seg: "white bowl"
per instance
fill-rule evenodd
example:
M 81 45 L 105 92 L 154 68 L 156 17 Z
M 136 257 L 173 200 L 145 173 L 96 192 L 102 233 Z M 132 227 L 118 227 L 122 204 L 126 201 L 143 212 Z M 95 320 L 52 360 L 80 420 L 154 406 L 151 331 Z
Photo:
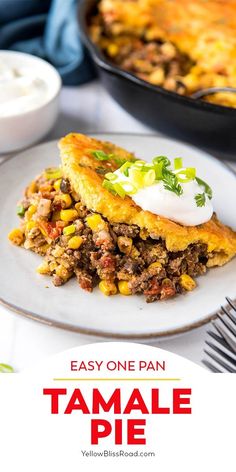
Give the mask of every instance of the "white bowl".
M 41 78 L 46 82 L 48 89 L 48 95 L 46 101 L 41 105 L 37 105 L 32 110 L 17 114 L 12 114 L 9 116 L 0 116 L 0 153 L 6 153 L 25 148 L 34 143 L 40 140 L 43 136 L 47 134 L 54 125 L 58 115 L 59 107 L 59 95 L 61 87 L 61 79 L 55 68 L 45 61 L 37 57 L 28 54 L 12 51 L 8 51 L 0 50 L 0 60 L 6 60 L 9 65 L 15 67 L 28 67 L 33 69 L 35 76 Z

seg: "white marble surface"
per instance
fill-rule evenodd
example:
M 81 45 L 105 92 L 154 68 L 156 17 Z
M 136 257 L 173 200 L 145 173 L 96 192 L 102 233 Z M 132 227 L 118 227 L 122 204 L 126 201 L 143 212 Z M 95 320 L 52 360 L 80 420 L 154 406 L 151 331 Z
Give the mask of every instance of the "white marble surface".
M 98 82 L 94 82 L 78 87 L 68 87 L 63 89 L 61 97 L 61 112 L 56 127 L 45 140 L 55 139 L 70 131 L 91 132 L 124 132 L 147 133 L 154 134 L 151 130 L 134 119 L 114 102 Z M 0 305 L 0 362 L 9 363 L 18 371 L 34 365 L 43 358 L 69 348 L 89 343 L 101 341 L 101 340 L 45 326 L 12 313 Z M 204 341 L 206 337 L 207 325 L 192 332 L 171 339 L 151 343 L 185 357 L 200 364 L 203 354 Z

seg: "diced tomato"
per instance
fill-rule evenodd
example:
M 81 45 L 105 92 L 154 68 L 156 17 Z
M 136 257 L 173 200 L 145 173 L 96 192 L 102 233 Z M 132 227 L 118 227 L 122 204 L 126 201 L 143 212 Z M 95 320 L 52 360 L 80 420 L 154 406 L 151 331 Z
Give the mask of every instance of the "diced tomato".
M 156 295 L 160 293 L 161 291 L 161 287 L 155 278 L 151 279 L 149 286 L 150 287 L 146 290 L 144 292 L 145 295 Z
M 169 285 L 162 287 L 161 294 L 161 300 L 166 299 L 173 297 L 176 293 L 176 291 L 173 285 L 171 285 L 167 286 Z
M 62 233 L 63 227 L 57 224 L 59 222 L 51 222 L 41 221 L 40 224 L 40 226 L 43 232 L 44 233 L 51 239 L 57 239 Z

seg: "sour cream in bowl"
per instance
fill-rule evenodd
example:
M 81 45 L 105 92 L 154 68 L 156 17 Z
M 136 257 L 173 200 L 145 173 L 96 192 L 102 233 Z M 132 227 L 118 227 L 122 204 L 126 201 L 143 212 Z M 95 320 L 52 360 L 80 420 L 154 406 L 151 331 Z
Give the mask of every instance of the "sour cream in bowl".
M 58 114 L 59 102 L 59 94 L 61 87 L 61 80 L 59 75 L 55 68 L 45 61 L 34 56 L 27 54 L 11 51 L 0 51 L 0 153 L 6 153 L 24 148 L 40 140 L 44 135 L 48 133 L 55 123 Z

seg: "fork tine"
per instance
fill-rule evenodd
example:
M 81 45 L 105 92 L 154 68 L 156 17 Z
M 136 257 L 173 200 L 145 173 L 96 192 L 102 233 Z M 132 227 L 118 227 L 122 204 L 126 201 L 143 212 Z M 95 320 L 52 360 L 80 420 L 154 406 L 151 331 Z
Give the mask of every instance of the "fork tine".
M 228 297 L 226 297 L 226 299 L 228 303 L 235 312 L 236 312 L 236 307 L 235 302 L 234 302 Z
M 233 349 L 232 349 L 221 335 L 219 335 L 213 331 L 208 330 L 207 333 L 207 334 L 220 344 L 223 347 L 227 349 L 233 353 L 234 355 L 234 353 Z
M 213 325 L 221 336 L 222 335 L 223 339 L 224 338 L 226 342 L 232 349 L 235 354 L 236 352 L 236 339 L 233 337 L 231 332 L 226 330 L 225 328 L 222 328 L 222 326 L 218 324 L 217 325 L 217 321 L 212 323 L 214 324 Z
M 232 373 L 236 373 L 236 369 L 234 369 L 227 364 L 221 359 L 216 355 L 215 354 L 208 351 L 209 350 L 204 350 L 205 354 L 206 354 L 218 364 L 226 370 L 227 372 Z
M 220 320 L 225 326 L 235 337 L 236 339 L 236 331 L 234 327 L 230 324 L 228 320 L 224 315 L 218 314 L 218 317 Z
M 224 307 L 222 306 L 221 308 L 225 315 L 229 317 L 232 322 L 236 325 L 236 316 L 233 315 L 235 314 L 232 314 L 230 310 L 228 310 Z
M 234 366 L 236 367 L 236 356 L 233 357 L 227 354 L 228 353 L 224 351 L 211 342 L 210 341 L 206 341 L 206 344 L 213 350 L 217 353 L 221 355 L 223 357 Z
M 203 350 L 207 357 L 202 360 L 203 364 L 214 373 L 236 373 L 236 300 L 232 300 L 230 297 L 226 297 L 227 305 L 221 306 L 221 310 L 215 313 L 216 319 L 211 324 L 216 330 L 209 329 L 207 332 L 210 338 L 205 341 L 207 347 Z
M 222 373 L 224 372 L 215 367 L 212 363 L 205 359 L 204 358 L 201 362 L 210 370 L 214 373 Z

